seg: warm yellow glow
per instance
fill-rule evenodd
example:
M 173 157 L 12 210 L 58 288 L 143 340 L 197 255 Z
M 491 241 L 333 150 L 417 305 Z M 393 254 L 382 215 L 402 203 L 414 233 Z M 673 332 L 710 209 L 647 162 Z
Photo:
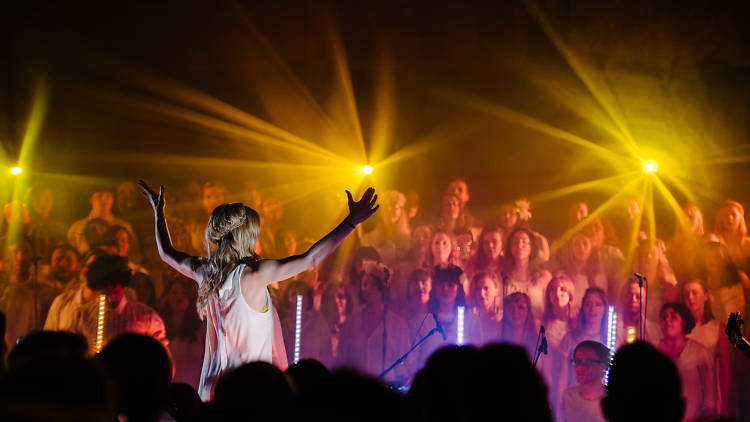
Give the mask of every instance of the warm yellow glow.
M 644 172 L 653 174 L 657 172 L 659 167 L 657 162 L 653 160 L 649 159 L 650 160 L 644 160 L 642 163 L 642 167 Z
M 106 295 L 99 295 L 98 318 L 97 323 L 96 346 L 96 353 L 101 352 L 103 344 L 104 332 L 104 325 L 106 305 Z
M 365 165 L 362 169 L 362 172 L 367 175 L 369 175 L 373 173 L 373 167 L 369 165 Z
M 627 326 L 627 335 L 626 342 L 629 344 L 634 342 L 636 338 L 636 331 L 635 327 L 631 326 Z
M 10 168 L 10 173 L 14 175 L 20 175 L 22 172 L 22 168 L 17 166 Z

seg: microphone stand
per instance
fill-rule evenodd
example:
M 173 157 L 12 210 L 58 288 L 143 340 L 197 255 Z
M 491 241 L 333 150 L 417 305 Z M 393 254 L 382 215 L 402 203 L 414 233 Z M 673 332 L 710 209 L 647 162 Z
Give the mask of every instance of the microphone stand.
M 639 285 L 639 330 L 640 336 L 639 338 L 641 341 L 645 341 L 644 334 L 644 329 L 645 321 L 644 323 L 645 316 L 643 310 L 643 289 L 644 281 L 645 277 L 641 274 L 635 273 L 636 278 L 638 279 Z
M 437 327 L 432 329 L 423 337 L 416 343 L 405 353 L 390 366 L 381 373 L 378 377 L 379 379 L 384 380 L 384 377 L 389 373 L 397 366 L 403 362 L 412 352 L 420 346 L 428 339 L 433 335 L 439 331 Z

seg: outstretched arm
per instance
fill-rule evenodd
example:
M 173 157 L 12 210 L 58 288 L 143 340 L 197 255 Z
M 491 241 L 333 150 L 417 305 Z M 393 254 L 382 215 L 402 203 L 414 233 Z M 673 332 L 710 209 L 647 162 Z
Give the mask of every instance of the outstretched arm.
M 155 221 L 155 234 L 157 246 L 160 258 L 167 264 L 185 276 L 197 281 L 197 276 L 195 266 L 198 258 L 177 250 L 173 246 L 169 234 L 165 218 L 164 209 L 164 185 L 161 186 L 158 194 L 148 187 L 144 181 L 140 180 L 138 183 L 144 195 L 149 201 L 154 211 Z
M 377 197 L 373 188 L 368 188 L 360 200 L 355 202 L 350 192 L 346 192 L 348 196 L 349 214 L 335 229 L 317 242 L 304 254 L 293 256 L 279 260 L 261 260 L 258 264 L 257 271 L 247 274 L 250 278 L 269 284 L 287 279 L 318 265 L 335 250 L 350 233 L 354 230 L 356 226 L 369 218 L 380 207 L 376 205 Z

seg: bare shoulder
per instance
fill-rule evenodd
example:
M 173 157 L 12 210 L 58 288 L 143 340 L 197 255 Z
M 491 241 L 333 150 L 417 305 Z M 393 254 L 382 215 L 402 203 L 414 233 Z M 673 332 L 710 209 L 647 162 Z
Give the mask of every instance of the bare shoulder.
M 274 260 L 266 259 L 264 260 L 258 260 L 245 263 L 245 266 L 242 272 L 240 279 L 244 289 L 245 288 L 255 285 L 259 287 L 266 287 L 265 278 L 263 275 L 264 271 L 269 271 L 269 266 L 273 266 Z

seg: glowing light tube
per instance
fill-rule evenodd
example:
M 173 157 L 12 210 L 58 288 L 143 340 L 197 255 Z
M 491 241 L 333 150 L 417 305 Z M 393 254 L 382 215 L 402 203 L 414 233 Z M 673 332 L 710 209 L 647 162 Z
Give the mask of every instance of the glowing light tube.
M 98 307 L 97 330 L 96 339 L 96 353 L 101 352 L 103 344 L 104 332 L 104 327 L 106 308 L 106 295 L 101 294 L 98 299 L 99 306 Z
M 457 309 L 458 314 L 457 315 L 457 345 L 462 346 L 464 343 L 464 318 L 465 306 L 458 306 Z
M 295 330 L 294 356 L 294 362 L 295 364 L 299 361 L 300 357 L 301 335 L 302 308 L 303 299 L 303 295 L 297 295 L 296 309 Z
M 608 313 L 608 321 L 607 342 L 607 346 L 610 351 L 609 361 L 611 362 L 613 357 L 615 353 L 616 346 L 617 330 L 617 315 L 614 310 L 614 306 L 609 306 Z M 608 386 L 608 379 L 609 369 L 608 367 L 604 374 L 603 384 Z

